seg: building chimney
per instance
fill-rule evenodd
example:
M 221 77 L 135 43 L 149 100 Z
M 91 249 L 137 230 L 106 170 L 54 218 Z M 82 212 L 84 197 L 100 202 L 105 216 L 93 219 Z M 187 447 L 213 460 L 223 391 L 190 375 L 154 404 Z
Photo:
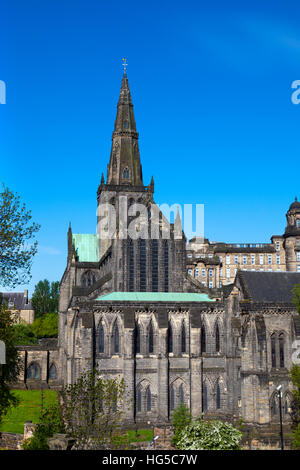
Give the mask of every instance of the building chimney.
M 28 289 L 24 290 L 24 296 L 25 304 L 28 304 L 28 290 L 26 290 Z

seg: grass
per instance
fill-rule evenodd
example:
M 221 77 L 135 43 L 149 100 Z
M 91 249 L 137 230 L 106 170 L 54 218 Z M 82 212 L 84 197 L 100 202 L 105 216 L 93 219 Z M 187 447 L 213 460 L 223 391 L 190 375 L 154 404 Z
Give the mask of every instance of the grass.
M 135 430 L 131 430 L 127 431 L 127 437 L 129 442 L 138 442 L 151 441 L 153 437 L 153 430 L 151 429 L 141 429 L 143 430 L 138 430 L 137 436 Z
M 11 409 L 3 419 L 0 425 L 0 431 L 5 432 L 18 433 L 23 434 L 24 430 L 24 423 L 27 421 L 31 421 L 36 424 L 39 421 L 41 409 L 41 390 L 14 390 L 13 392 L 19 399 L 19 405 L 16 407 Z M 44 390 L 43 406 L 46 407 L 57 402 L 57 393 L 52 390 Z
M 14 390 L 13 393 L 19 398 L 19 405 L 16 407 L 11 409 L 3 419 L 0 425 L 0 431 L 23 434 L 24 430 L 24 423 L 27 421 L 31 421 L 34 423 L 38 423 L 40 417 L 41 407 L 41 390 Z M 139 429 L 136 435 L 136 430 L 130 430 L 126 432 L 126 439 L 129 443 L 138 442 L 151 441 L 153 437 L 153 429 Z M 50 390 L 44 390 L 43 406 L 46 407 L 57 402 L 57 392 Z

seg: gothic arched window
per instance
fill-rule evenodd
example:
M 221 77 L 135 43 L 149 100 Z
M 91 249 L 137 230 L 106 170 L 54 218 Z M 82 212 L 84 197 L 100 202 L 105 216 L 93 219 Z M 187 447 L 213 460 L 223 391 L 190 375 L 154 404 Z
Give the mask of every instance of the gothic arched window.
M 140 412 L 142 411 L 142 391 L 140 386 L 139 385 L 137 392 L 137 411 Z
M 179 388 L 179 401 L 180 403 L 184 403 L 184 389 L 182 383 Z
M 204 382 L 202 386 L 202 410 L 203 412 L 207 411 L 208 406 L 207 393 L 207 386 L 205 382 Z
M 145 239 L 141 239 L 140 242 L 140 291 L 146 291 L 146 244 Z
M 147 389 L 146 394 L 146 407 L 147 411 L 151 411 L 151 394 L 150 385 Z
M 118 326 L 116 323 L 113 330 L 113 339 L 114 351 L 115 353 L 119 353 L 119 331 Z
M 169 288 L 169 281 L 168 277 L 169 271 L 169 256 L 168 247 L 168 243 L 166 240 L 164 243 L 164 275 L 165 273 L 164 282 L 164 288 L 165 292 L 168 292 Z
M 128 167 L 126 167 L 125 169 L 124 167 L 123 174 L 123 178 L 125 179 L 129 179 L 130 175 L 130 173 Z
M 219 352 L 220 350 L 220 337 L 219 326 L 217 323 L 215 333 L 215 342 L 216 352 Z
M 154 348 L 154 344 L 153 331 L 152 321 L 150 321 L 149 332 L 149 353 L 153 353 Z
M 279 335 L 279 360 L 280 368 L 284 368 L 284 334 L 282 333 L 280 334 Z
M 220 409 L 221 407 L 221 392 L 220 387 L 219 380 L 217 381 L 216 394 L 216 409 Z
M 204 324 L 202 324 L 201 329 L 201 353 L 206 352 L 206 335 L 205 328 Z
M 40 377 L 40 367 L 35 363 L 33 363 L 28 367 L 27 372 L 27 378 L 30 379 L 39 379 Z
M 274 395 L 271 402 L 271 416 L 275 416 L 277 415 L 279 410 L 278 411 L 277 400 L 276 395 Z
M 133 241 L 134 240 L 130 239 L 129 246 L 129 291 L 132 292 L 134 291 L 134 246 Z
M 49 379 L 53 380 L 57 379 L 57 372 L 56 367 L 54 363 L 52 363 L 49 369 Z
M 173 410 L 175 409 L 175 392 L 173 384 L 171 387 L 170 398 L 170 409 Z
M 100 324 L 99 335 L 99 353 L 104 353 L 104 328 L 102 323 Z
M 169 323 L 168 332 L 168 351 L 169 353 L 173 352 L 173 336 L 171 323 Z
M 140 352 L 140 327 L 137 323 L 135 331 L 135 351 L 138 355 Z
M 158 240 L 154 239 L 153 241 L 152 239 L 152 290 L 153 292 L 157 292 L 158 290 Z
M 181 352 L 184 353 L 186 352 L 186 335 L 185 326 L 183 322 L 181 332 Z
M 272 334 L 271 337 L 271 359 L 272 367 L 276 368 L 276 338 L 275 334 Z

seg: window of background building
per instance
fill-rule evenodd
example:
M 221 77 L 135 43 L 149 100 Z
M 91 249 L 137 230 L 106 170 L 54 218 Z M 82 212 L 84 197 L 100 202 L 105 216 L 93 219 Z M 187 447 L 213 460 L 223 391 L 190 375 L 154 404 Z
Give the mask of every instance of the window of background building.
M 268 255 L 268 264 L 272 264 L 272 255 Z
M 259 261 L 261 265 L 264 264 L 264 255 L 259 255 Z
M 255 263 L 255 255 L 251 255 L 251 264 L 254 265 Z
M 226 264 L 230 264 L 230 255 L 226 255 Z
M 235 262 L 235 264 L 238 264 L 238 258 L 237 254 L 234 258 Z
M 247 264 L 247 256 L 243 256 L 243 263 L 244 265 Z

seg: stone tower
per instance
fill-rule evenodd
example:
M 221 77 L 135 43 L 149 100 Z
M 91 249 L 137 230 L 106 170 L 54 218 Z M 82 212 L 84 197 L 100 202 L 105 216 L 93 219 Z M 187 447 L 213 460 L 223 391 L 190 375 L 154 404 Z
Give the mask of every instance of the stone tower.
M 285 230 L 284 237 L 284 246 L 286 253 L 286 267 L 287 271 L 300 271 L 300 201 L 299 203 L 296 197 L 295 200 L 291 205 L 286 215 L 287 221 L 287 226 Z
M 97 230 L 100 242 L 100 261 L 110 250 L 113 276 L 111 290 L 118 291 L 182 291 L 186 267 L 185 237 L 182 230 L 180 240 L 175 235 L 174 224 L 170 224 L 163 215 L 153 200 L 154 186 L 153 176 L 148 186 L 144 186 L 135 120 L 130 90 L 127 76 L 125 71 L 122 80 L 114 129 L 112 136 L 112 143 L 109 163 L 107 167 L 107 177 L 106 184 L 102 173 L 101 183 L 97 193 Z M 169 235 L 166 239 L 162 234 L 162 225 L 168 226 Z M 153 237 L 152 229 L 157 234 Z M 134 231 L 129 232 L 134 225 Z

